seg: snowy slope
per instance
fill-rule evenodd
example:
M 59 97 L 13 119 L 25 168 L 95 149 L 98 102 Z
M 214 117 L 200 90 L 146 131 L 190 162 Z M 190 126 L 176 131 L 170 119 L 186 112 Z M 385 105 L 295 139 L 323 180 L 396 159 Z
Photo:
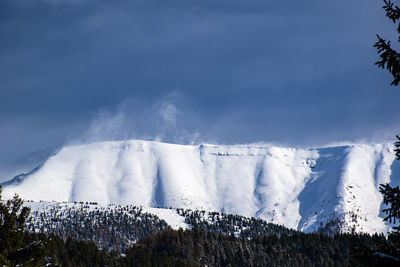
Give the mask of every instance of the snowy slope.
M 260 218 L 306 232 L 315 231 L 326 225 L 344 231 L 385 232 L 387 227 L 379 216 L 381 197 L 378 191 L 379 184 L 391 181 L 398 185 L 400 174 L 400 170 L 394 162 L 393 147 L 389 144 L 367 145 L 353 145 L 312 149 L 299 149 L 251 145 L 217 146 L 211 145 L 187 146 L 145 141 L 127 141 L 94 143 L 87 145 L 65 147 L 49 159 L 37 170 L 4 185 L 3 197 L 9 198 L 17 191 L 23 198 L 32 200 L 83 201 L 95 201 L 101 203 L 129 204 L 148 207 L 178 207 L 216 211 Z

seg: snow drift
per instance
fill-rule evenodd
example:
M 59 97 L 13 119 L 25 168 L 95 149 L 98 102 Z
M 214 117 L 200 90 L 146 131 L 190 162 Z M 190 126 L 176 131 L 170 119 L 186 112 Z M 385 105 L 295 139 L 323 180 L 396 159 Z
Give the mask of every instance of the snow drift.
M 378 190 L 379 184 L 390 182 L 398 184 L 400 169 L 394 161 L 393 147 L 389 144 L 340 146 L 315 149 L 302 149 L 249 145 L 220 146 L 212 145 L 188 146 L 146 141 L 131 141 L 105 142 L 65 147 L 32 172 L 28 174 L 18 176 L 12 180 L 3 184 L 3 196 L 8 199 L 16 192 L 22 197 L 29 200 L 66 201 L 93 201 L 101 203 L 128 204 L 150 207 L 177 207 L 215 211 L 260 218 L 306 232 L 315 231 L 328 228 L 341 231 L 386 232 L 389 228 L 383 221 L 380 212 L 382 198 Z

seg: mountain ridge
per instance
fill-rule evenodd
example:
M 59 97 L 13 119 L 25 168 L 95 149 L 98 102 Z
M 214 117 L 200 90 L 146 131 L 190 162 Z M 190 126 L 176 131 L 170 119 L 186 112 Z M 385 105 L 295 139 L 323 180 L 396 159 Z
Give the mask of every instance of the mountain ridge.
M 381 196 L 378 190 L 379 184 L 389 182 L 398 184 L 400 169 L 393 164 L 394 156 L 392 144 L 357 144 L 308 149 L 277 147 L 266 145 L 180 145 L 137 140 L 112 141 L 64 147 L 54 154 L 38 169 L 19 178 L 17 182 L 4 183 L 3 196 L 8 199 L 16 192 L 25 199 L 55 201 L 95 201 L 100 203 L 127 204 L 155 207 L 166 207 L 200 209 L 224 212 L 262 219 L 306 232 L 318 231 L 321 227 L 331 224 L 340 231 L 375 232 L 386 232 L 390 228 L 382 221 L 381 206 Z

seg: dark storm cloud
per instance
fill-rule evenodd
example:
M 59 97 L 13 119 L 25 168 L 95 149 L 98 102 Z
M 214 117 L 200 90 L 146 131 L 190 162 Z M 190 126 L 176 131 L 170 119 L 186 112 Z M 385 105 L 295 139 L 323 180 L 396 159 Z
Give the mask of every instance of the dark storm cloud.
M 226 143 L 269 141 L 293 145 L 311 145 L 346 140 L 380 141 L 391 137 L 398 130 L 399 112 L 395 107 L 400 95 L 400 89 L 389 87 L 390 76 L 373 65 L 377 58 L 373 46 L 376 32 L 390 37 L 393 27 L 384 17 L 379 1 L 284 1 L 204 1 L 118 0 L 114 1 L 10 0 L 0 2 L 0 130 L 0 177 L 16 159 L 38 150 L 48 151 L 88 132 L 107 132 L 118 127 L 116 131 L 125 133 L 113 138 L 156 138 L 161 136 L 163 140 L 189 142 L 189 136 L 196 135 L 196 141 L 216 141 Z M 159 112 L 169 105 L 177 110 L 174 126 L 168 125 Z M 108 125 L 98 121 L 102 117 Z M 122 118 L 116 125 L 111 123 Z

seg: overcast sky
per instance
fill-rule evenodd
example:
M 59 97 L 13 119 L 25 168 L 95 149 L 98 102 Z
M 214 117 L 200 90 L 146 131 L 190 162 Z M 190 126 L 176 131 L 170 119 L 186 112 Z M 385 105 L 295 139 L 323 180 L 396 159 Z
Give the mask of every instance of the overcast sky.
M 0 0 L 0 178 L 12 175 L 24 168 L 29 168 L 64 144 L 133 138 L 182 143 L 212 142 L 225 144 L 263 142 L 294 146 L 315 146 L 342 141 L 361 142 L 384 142 L 393 140 L 395 133 L 400 132 L 400 111 L 397 104 L 400 98 L 400 87 L 390 87 L 391 75 L 372 64 L 378 59 L 373 46 L 377 32 L 388 38 L 393 35 L 394 27 L 384 16 L 381 1 L 352 0 L 318 1 L 168 0 Z

